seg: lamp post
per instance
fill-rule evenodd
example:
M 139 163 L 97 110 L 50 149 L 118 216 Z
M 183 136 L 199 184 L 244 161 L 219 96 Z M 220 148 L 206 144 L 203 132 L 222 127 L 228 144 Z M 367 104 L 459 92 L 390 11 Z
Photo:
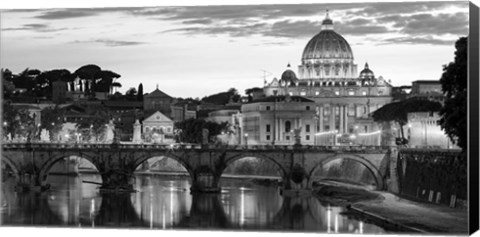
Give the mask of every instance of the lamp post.
M 245 133 L 244 136 L 245 141 L 245 145 L 248 146 L 248 133 Z
M 273 133 L 272 145 L 275 145 L 276 135 L 276 100 L 277 92 L 278 92 L 277 90 L 273 90 L 274 96 L 274 100 L 273 117 L 273 131 L 272 135 Z

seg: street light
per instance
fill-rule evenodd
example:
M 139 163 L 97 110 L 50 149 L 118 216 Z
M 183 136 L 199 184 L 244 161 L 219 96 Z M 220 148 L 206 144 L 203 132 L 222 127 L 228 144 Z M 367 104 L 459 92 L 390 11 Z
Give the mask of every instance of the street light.
M 245 133 L 244 135 L 245 141 L 245 145 L 248 146 L 248 133 Z
M 274 96 L 274 101 L 273 116 L 274 114 L 273 119 L 274 117 L 273 122 L 273 131 L 272 135 L 273 133 L 272 145 L 275 145 L 276 135 L 276 100 L 277 92 L 278 92 L 277 90 L 273 90 Z

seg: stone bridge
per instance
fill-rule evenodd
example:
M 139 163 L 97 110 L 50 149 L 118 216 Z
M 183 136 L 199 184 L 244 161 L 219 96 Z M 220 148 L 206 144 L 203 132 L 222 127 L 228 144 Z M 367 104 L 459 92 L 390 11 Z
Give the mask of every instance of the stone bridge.
M 358 162 L 367 168 L 375 179 L 377 189 L 386 190 L 390 157 L 395 153 L 390 147 L 360 146 L 227 146 L 174 145 L 102 144 L 31 143 L 4 143 L 2 147 L 2 162 L 11 167 L 16 178 L 18 186 L 24 189 L 44 189 L 48 186 L 46 179 L 50 169 L 57 162 L 68 157 L 75 156 L 87 159 L 97 168 L 102 178 L 101 190 L 133 191 L 132 177 L 135 170 L 145 161 L 151 158 L 163 156 L 176 160 L 189 172 L 192 183 L 191 192 L 220 192 L 219 180 L 224 170 L 232 163 L 237 160 L 248 157 L 252 157 L 269 160 L 275 163 L 282 178 L 282 190 L 296 192 L 311 189 L 314 173 L 325 164 L 336 159 L 350 159 Z

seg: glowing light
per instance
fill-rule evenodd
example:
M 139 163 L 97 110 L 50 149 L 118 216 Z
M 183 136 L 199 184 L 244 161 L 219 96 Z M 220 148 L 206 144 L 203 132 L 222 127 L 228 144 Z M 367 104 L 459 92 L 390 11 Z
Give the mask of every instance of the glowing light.
M 245 191 L 241 190 L 241 205 L 240 209 L 241 207 L 240 214 L 240 226 L 243 226 L 244 225 L 245 217 L 245 205 L 244 192 Z
M 335 216 L 334 229 L 335 233 L 338 233 L 338 227 L 339 229 L 338 220 L 338 214 L 335 214 Z
M 348 137 L 351 139 L 355 139 L 357 137 L 353 134 Z
M 363 222 L 360 221 L 359 226 L 359 233 L 362 234 L 363 234 Z
M 322 132 L 317 133 L 314 135 L 318 136 L 331 134 L 335 134 L 339 131 L 337 130 L 332 130 L 334 131 Z
M 327 208 L 327 233 L 330 233 L 331 226 L 330 221 L 331 223 L 331 209 L 329 205 Z
M 358 136 L 366 136 L 380 134 L 381 132 L 381 130 L 379 130 L 374 132 L 368 133 L 359 133 Z

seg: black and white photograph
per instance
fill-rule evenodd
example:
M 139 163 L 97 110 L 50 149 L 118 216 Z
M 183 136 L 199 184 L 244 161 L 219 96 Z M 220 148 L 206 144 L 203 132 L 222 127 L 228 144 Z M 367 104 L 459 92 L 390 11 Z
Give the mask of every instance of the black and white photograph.
M 62 232 L 106 229 L 144 231 L 158 235 L 171 231 L 202 231 L 202 235 L 233 232 L 395 235 L 466 235 L 472 232 L 472 215 L 469 208 L 478 209 L 478 186 L 475 200 L 470 200 L 469 184 L 478 183 L 478 174 L 472 176 L 472 164 L 478 166 L 478 142 L 469 142 L 470 134 L 479 132 L 472 130 L 469 87 L 472 75 L 470 50 L 475 43 L 478 52 L 478 23 L 471 25 L 471 11 L 475 8 L 478 22 L 478 7 L 469 1 L 335 2 L 331 1 L 254 3 L 230 2 L 141 3 L 95 5 L 81 4 L 47 6 L 30 1 L 31 5 L 0 7 L 1 129 L 1 161 L 0 228 L 61 228 Z M 476 164 L 468 161 L 471 147 L 477 149 Z M 478 53 L 475 83 L 478 87 Z

